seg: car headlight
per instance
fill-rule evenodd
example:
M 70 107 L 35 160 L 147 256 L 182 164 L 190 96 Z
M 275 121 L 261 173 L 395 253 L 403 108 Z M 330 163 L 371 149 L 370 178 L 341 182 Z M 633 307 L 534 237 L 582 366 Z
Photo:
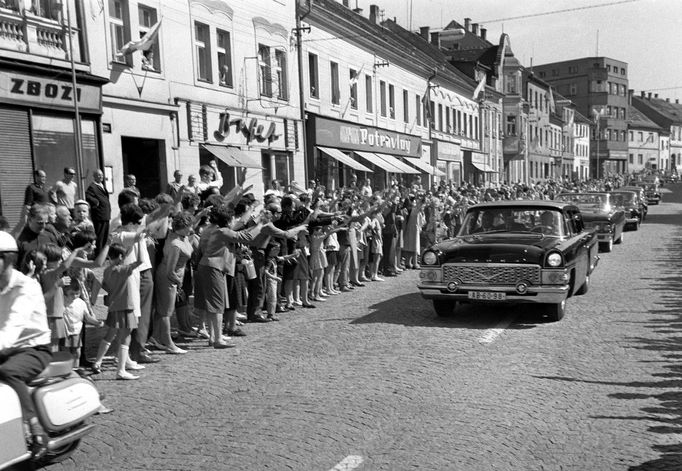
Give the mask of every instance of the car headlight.
M 437 255 L 433 252 L 432 251 L 428 251 L 423 254 L 422 259 L 422 264 L 427 265 L 435 265 L 438 263 L 438 259 Z
M 549 254 L 547 258 L 547 264 L 552 267 L 558 267 L 562 265 L 563 259 L 561 255 L 561 254 L 555 252 L 550 254 Z

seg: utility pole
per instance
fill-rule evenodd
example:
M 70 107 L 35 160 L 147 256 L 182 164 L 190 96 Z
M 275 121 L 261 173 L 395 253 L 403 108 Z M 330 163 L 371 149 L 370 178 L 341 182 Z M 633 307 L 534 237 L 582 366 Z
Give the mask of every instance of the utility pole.
M 75 144 L 77 169 L 80 181 L 78 187 L 80 198 L 84 198 L 84 189 L 87 176 L 83 175 L 82 140 L 81 123 L 78 99 L 79 95 L 77 85 L 75 65 L 73 54 L 73 46 L 70 7 L 70 1 L 66 0 L 66 4 L 69 51 L 69 57 L 71 69 L 72 86 L 73 92 L 72 94 L 75 117 Z
M 308 159 L 309 154 L 307 144 L 307 132 L 305 102 L 305 90 L 303 77 L 304 72 L 302 44 L 302 31 L 310 33 L 311 27 L 302 27 L 302 20 L 309 15 L 312 9 L 312 0 L 308 0 L 302 3 L 307 4 L 307 10 L 304 14 L 300 14 L 298 10 L 300 7 L 301 2 L 297 2 L 296 9 L 296 27 L 295 29 L 298 65 L 299 87 L 299 101 L 301 125 L 303 135 L 302 140 L 304 164 L 305 184 L 310 180 L 309 162 Z

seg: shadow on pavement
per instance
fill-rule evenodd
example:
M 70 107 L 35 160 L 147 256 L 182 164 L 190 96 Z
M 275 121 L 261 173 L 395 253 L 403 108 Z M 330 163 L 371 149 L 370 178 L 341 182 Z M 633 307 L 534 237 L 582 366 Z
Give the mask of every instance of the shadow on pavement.
M 656 352 L 661 360 L 648 361 L 652 366 L 651 381 L 615 382 L 588 381 L 577 378 L 558 376 L 537 376 L 540 378 L 558 381 L 579 382 L 619 386 L 636 389 L 636 392 L 625 391 L 608 395 L 611 399 L 626 400 L 655 400 L 659 405 L 643 407 L 639 416 L 597 416 L 592 418 L 631 420 L 639 420 L 647 422 L 649 432 L 668 436 L 660 440 L 665 443 L 652 444 L 651 448 L 660 455 L 659 458 L 630 467 L 629 471 L 670 470 L 682 470 L 682 444 L 678 438 L 682 433 L 682 366 L 679 361 L 682 357 L 682 278 L 679 274 L 682 267 L 679 256 L 682 249 L 677 236 L 666 242 L 661 255 L 657 263 L 661 276 L 653 280 L 645 281 L 661 294 L 662 301 L 648 311 L 648 316 L 640 322 L 653 331 L 653 335 L 646 337 L 635 337 L 628 339 L 632 344 L 628 347 Z M 650 214 L 644 224 L 680 224 L 679 212 L 673 214 Z M 678 189 L 675 193 L 668 195 L 667 202 L 682 202 L 682 192 Z
M 417 291 L 379 302 L 370 306 L 371 313 L 352 321 L 351 324 L 383 323 L 419 327 L 437 327 L 457 329 L 468 329 L 481 330 L 493 328 L 513 315 L 513 321 L 506 329 L 526 329 L 533 328 L 534 324 L 543 322 L 542 313 L 536 310 L 535 306 L 527 305 L 508 306 L 504 305 L 459 304 L 451 316 L 447 317 L 438 317 L 433 309 L 430 301 L 424 300 Z

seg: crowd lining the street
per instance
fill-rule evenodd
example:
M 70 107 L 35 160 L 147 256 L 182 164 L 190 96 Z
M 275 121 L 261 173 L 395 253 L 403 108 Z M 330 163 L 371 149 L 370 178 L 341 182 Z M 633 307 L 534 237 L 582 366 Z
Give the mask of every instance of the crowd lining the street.
M 617 188 L 625 182 L 622 176 L 583 182 L 549 181 L 528 185 L 519 183 L 490 186 L 459 185 L 443 182 L 427 192 L 418 176 L 406 186 L 393 179 L 387 189 L 374 191 L 369 180 L 360 183 L 354 174 L 347 186 L 330 191 L 311 180 L 305 189 L 294 182 L 284 190 L 276 180 L 260 199 L 240 184 L 225 195 L 219 192 L 224 183 L 214 161 L 199 168 L 199 182 L 192 175 L 184 184 L 182 172 L 176 171 L 166 193 L 143 199 L 133 175 L 127 175 L 125 188 L 117 195 L 119 214 L 113 221 L 101 170 L 95 171 L 84 200 L 78 200 L 73 168 L 65 168 L 64 179 L 49 188 L 43 170 L 35 172 L 35 182 L 27 187 L 21 221 L 11 230 L 3 219 L 1 227 L 15 237 L 19 248 L 17 266 L 23 273 L 39 282 L 44 294 L 51 336 L 50 351 L 69 351 L 74 357 L 74 367 L 88 367 L 95 375 L 102 371 L 102 360 L 113 344 L 117 349 L 117 379 L 139 379 L 135 372 L 160 359 L 150 353 L 154 349 L 173 354 L 188 353 L 175 342 L 204 338 L 215 349 L 233 347 L 230 337 L 244 336 L 243 322 L 264 323 L 278 321 L 280 313 L 315 308 L 318 303 L 333 301 L 333 297 L 418 267 L 421 249 L 456 234 L 468 207 L 479 202 L 515 199 L 551 199 L 561 191 L 585 191 Z M 81 351 L 85 334 L 84 323 L 107 328 L 92 364 Z M 108 311 L 106 322 L 98 321 L 93 310 L 103 287 Z M 106 265 L 101 280 L 95 270 Z

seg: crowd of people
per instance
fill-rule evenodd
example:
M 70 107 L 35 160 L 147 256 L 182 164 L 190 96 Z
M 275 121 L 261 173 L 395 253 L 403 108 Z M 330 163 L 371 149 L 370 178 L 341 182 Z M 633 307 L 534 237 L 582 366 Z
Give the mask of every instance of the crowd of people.
M 528 184 L 518 183 L 480 186 L 443 183 L 426 190 L 419 176 L 407 184 L 392 180 L 387 188 L 375 192 L 369 179 L 361 182 L 352 174 L 346 186 L 330 191 L 313 179 L 304 188 L 293 182 L 284 190 L 276 180 L 259 198 L 244 183 L 245 172 L 238 173 L 238 186 L 221 195 L 223 180 L 214 161 L 198 169 L 199 180 L 176 171 L 164 194 L 142 196 L 133 175 L 126 176 L 124 189 L 117 195 L 118 215 L 114 220 L 102 171 L 96 170 L 83 198 L 79 200 L 74 168 L 64 168 L 64 179 L 48 187 L 44 170 L 37 170 L 34 182 L 27 187 L 21 220 L 12 229 L 1 215 L 0 220 L 0 294 L 0 378 L 16 386 L 41 372 L 54 352 L 68 352 L 78 372 L 95 376 L 102 372 L 104 357 L 112 347 L 116 353 L 116 379 L 135 381 L 146 364 L 161 361 L 155 350 L 179 356 L 189 351 L 179 345 L 202 341 L 216 350 L 235 346 L 233 338 L 246 336 L 243 324 L 277 322 L 284 313 L 315 308 L 320 303 L 332 303 L 335 297 L 419 267 L 419 255 L 424 247 L 456 234 L 468 207 L 478 202 L 511 199 L 551 199 L 559 192 L 612 189 L 627 183 L 622 176 L 584 182 L 562 180 Z M 85 324 L 105 329 L 94 359 L 84 358 Z M 102 292 L 108 313 L 104 323 L 93 312 Z M 35 415 L 23 392 L 21 401 L 28 421 L 35 426 Z M 30 291 L 31 301 L 20 298 Z

